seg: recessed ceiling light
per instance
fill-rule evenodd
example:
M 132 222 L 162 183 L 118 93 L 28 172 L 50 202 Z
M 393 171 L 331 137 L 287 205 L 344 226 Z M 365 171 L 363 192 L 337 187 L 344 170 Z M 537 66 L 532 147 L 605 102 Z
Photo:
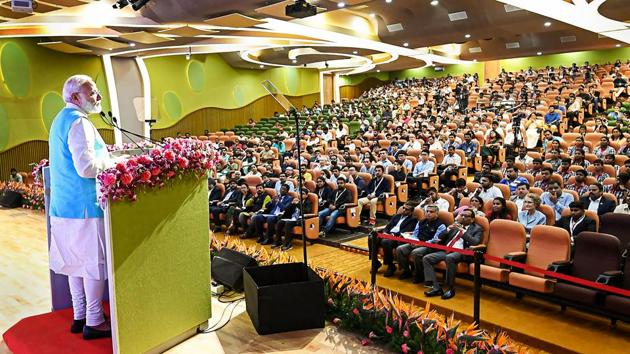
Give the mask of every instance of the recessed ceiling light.
M 261 64 L 259 67 L 262 69 L 263 67 L 264 69 L 264 65 Z
M 377 15 L 374 13 L 370 13 L 370 15 L 369 16 L 373 18 Z
M 346 5 L 345 2 L 340 2 L 336 5 L 340 8 L 346 7 L 344 6 Z
M 353 54 L 356 54 L 354 55 L 358 54 L 358 51 L 353 51 Z
M 621 47 L 621 44 L 616 44 L 616 47 Z
M 409 45 L 410 44 L 406 42 L 404 43 L 403 44 L 404 47 L 408 47 Z
M 539 56 L 543 54 L 542 52 L 537 52 L 538 57 Z
M 297 63 L 297 60 L 293 59 L 295 60 L 292 60 L 292 63 L 295 64 Z
M 439 3 L 439 1 L 438 0 L 434 0 L 429 3 L 433 6 L 437 6 Z
M 477 62 L 477 59 L 473 59 L 473 62 Z
M 380 73 L 382 71 L 379 69 L 376 71 Z
M 551 22 L 548 21 L 544 23 L 545 28 L 546 27 L 550 27 L 551 26 Z
M 386 3 L 390 3 L 394 0 L 385 0 Z
M 132 47 L 135 47 L 136 45 L 136 44 L 132 42 L 128 44 L 130 45 L 128 46 Z
M 471 37 L 471 35 L 469 34 L 465 34 L 465 38 L 467 39 Z

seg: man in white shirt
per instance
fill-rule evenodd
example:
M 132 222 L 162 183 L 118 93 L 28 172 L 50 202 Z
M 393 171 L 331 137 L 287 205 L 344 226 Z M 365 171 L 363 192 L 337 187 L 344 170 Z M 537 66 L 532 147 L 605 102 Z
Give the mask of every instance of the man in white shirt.
M 440 211 L 449 211 L 450 206 L 448 201 L 440 197 L 437 191 L 433 186 L 427 192 L 428 197 L 419 204 L 426 212 L 426 208 L 431 205 L 436 205 Z
M 525 197 L 529 192 L 529 187 L 530 187 L 528 183 L 519 183 L 516 190 L 515 195 L 512 196 L 510 200 L 516 204 L 519 213 L 520 211 L 521 213 L 523 205 Z
M 480 180 L 481 185 L 475 192 L 483 201 L 492 200 L 497 197 L 504 197 L 501 191 L 498 187 L 494 186 L 494 184 L 490 175 L 483 175 Z
M 515 161 L 516 163 L 520 163 L 524 164 L 525 168 L 527 169 L 529 165 L 533 163 L 533 159 L 532 157 L 527 155 L 527 148 L 524 146 L 520 146 L 518 156 L 516 156 Z
M 423 150 L 420 156 L 420 160 L 416 164 L 412 172 L 408 174 L 407 179 L 408 183 L 416 183 L 416 188 L 419 193 L 423 191 L 428 187 L 429 179 L 429 175 L 433 174 L 435 166 L 434 162 L 429 159 L 429 150 Z
M 440 176 L 440 183 L 449 187 L 453 186 L 451 179 L 452 176 L 457 175 L 458 171 L 458 167 L 462 165 L 462 161 L 460 155 L 455 153 L 455 147 L 451 145 L 448 148 L 447 153 L 444 157 L 441 165 L 439 166 L 437 171 Z

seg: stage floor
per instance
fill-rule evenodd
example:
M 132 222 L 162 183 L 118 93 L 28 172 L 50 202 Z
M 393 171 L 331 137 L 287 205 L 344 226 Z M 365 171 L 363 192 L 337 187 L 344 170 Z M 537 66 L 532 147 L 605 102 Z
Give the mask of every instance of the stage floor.
M 630 344 L 630 325 L 622 323 L 613 328 L 606 319 L 571 310 L 560 312 L 559 306 L 528 297 L 519 300 L 514 297 L 513 293 L 484 287 L 482 294 L 481 311 L 482 324 L 484 328 L 502 327 L 515 339 L 529 346 L 535 352 L 540 349 L 550 352 L 617 353 L 626 352 Z M 0 248 L 3 252 L 0 261 L 0 334 L 22 318 L 50 311 L 50 300 L 44 214 L 37 212 L 18 209 L 8 210 L 0 208 Z M 262 337 L 257 337 L 242 303 L 234 311 L 233 320 L 217 333 L 198 335 L 174 348 L 169 352 L 177 353 L 202 352 L 217 353 L 221 350 L 226 353 L 290 352 L 295 353 L 308 351 L 350 353 L 374 352 L 374 347 L 361 347 L 358 336 L 350 333 L 339 333 L 335 327 L 328 327 L 324 330 L 302 331 Z M 369 262 L 365 255 L 319 244 L 308 246 L 310 264 L 320 266 L 363 279 L 369 280 Z M 472 315 L 472 282 L 457 279 L 457 296 L 452 300 L 431 299 L 431 303 L 447 316 L 454 311 L 457 318 L 468 321 Z M 424 304 L 423 288 L 406 281 L 382 277 L 379 273 L 377 284 L 415 299 L 416 304 Z M 213 318 L 210 323 L 217 321 L 225 305 L 213 300 Z M 301 242 L 295 242 L 294 248 L 288 251 L 298 259 L 302 257 Z M 361 239 L 350 242 L 357 246 L 362 246 Z M 254 240 L 245 240 L 249 244 L 255 244 Z M 221 239 L 222 233 L 215 236 Z M 0 354 L 3 346 L 0 342 Z

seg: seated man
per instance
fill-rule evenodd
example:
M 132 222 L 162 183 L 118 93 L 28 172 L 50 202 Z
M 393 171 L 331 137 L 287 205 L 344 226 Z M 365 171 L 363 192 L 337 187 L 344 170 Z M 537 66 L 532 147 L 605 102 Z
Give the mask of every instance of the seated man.
M 440 184 L 448 187 L 452 187 L 451 177 L 458 174 L 458 169 L 462 164 L 461 157 L 455 153 L 455 147 L 451 145 L 448 148 L 447 153 L 444 157 L 441 165 L 438 166 L 437 171 L 440 176 Z
M 328 200 L 323 201 L 323 210 L 319 211 L 320 227 L 323 228 L 320 232 L 320 237 L 324 238 L 331 232 L 334 230 L 336 224 L 336 220 L 340 212 L 344 210 L 346 204 L 351 202 L 351 193 L 345 187 L 346 182 L 344 177 L 339 177 L 337 180 L 337 189 L 332 194 Z M 329 217 L 328 221 L 326 223 L 326 217 Z
M 558 182 L 552 180 L 548 186 L 547 192 L 542 193 L 541 198 L 542 204 L 547 205 L 553 208 L 555 212 L 555 218 L 556 222 L 560 220 L 562 211 L 566 208 L 568 208 L 570 203 L 574 201 L 573 195 L 569 193 L 563 192 Z
M 256 213 L 264 209 L 267 204 L 271 201 L 271 197 L 267 193 L 264 188 L 264 185 L 261 183 L 256 186 L 256 195 L 252 198 L 246 202 L 245 209 L 240 212 L 237 217 L 238 222 L 234 224 L 234 229 L 229 231 L 233 234 L 238 234 L 241 232 L 239 227 L 243 227 L 243 230 L 247 230 L 248 220 Z M 246 238 L 246 234 L 242 234 L 239 238 Z
M 501 191 L 498 187 L 494 186 L 494 183 L 491 175 L 486 174 L 481 177 L 480 182 L 480 187 L 476 190 L 474 194 L 480 197 L 484 201 L 488 200 L 492 200 L 498 197 L 504 197 Z
M 434 250 L 429 248 L 406 243 L 396 247 L 396 257 L 400 268 L 403 271 L 398 279 L 405 279 L 412 276 L 412 272 L 409 265 L 409 255 L 413 258 L 416 273 L 413 282 L 415 284 L 420 283 L 424 281 L 424 273 L 422 265 L 422 258 Z M 418 222 L 411 238 L 416 240 L 434 243 L 438 241 L 438 236 L 447 229 L 446 227 L 438 217 L 439 208 L 434 203 L 425 208 L 426 212 L 424 219 Z
M 424 293 L 426 297 L 440 296 L 444 299 L 449 299 L 455 296 L 454 284 L 455 280 L 457 264 L 462 260 L 462 254 L 455 252 L 448 253 L 444 251 L 437 251 L 424 256 L 422 260 L 425 279 L 425 281 L 432 283 L 432 289 Z M 478 245 L 481 241 L 483 231 L 482 227 L 474 222 L 475 215 L 473 209 L 465 209 L 458 214 L 456 222 L 448 227 L 439 237 L 438 243 L 451 247 L 459 249 L 464 249 L 473 246 Z M 435 269 L 432 267 L 442 261 L 446 262 L 445 284 L 447 289 L 445 293 L 436 279 Z
M 588 193 L 589 189 L 585 181 L 588 174 L 587 170 L 582 169 L 575 172 L 575 182 L 566 186 L 566 189 L 577 192 L 580 197 Z
M 439 194 L 435 188 L 431 187 L 428 191 L 428 195 L 426 199 L 421 202 L 420 205 L 426 212 L 426 208 L 430 205 L 436 205 L 440 211 L 449 211 L 450 206 L 447 200 L 440 197 Z
M 360 213 L 363 209 L 363 205 L 370 204 L 370 209 L 369 216 L 370 214 L 369 224 L 373 226 L 376 224 L 376 218 L 377 202 L 380 197 L 385 193 L 391 189 L 388 182 L 384 177 L 384 167 L 381 165 L 377 165 L 375 168 L 375 176 L 370 182 L 365 191 L 367 196 L 362 198 L 358 199 L 358 209 Z
M 551 177 L 553 173 L 553 169 L 550 167 L 543 167 L 541 173 L 540 172 L 541 178 L 541 179 L 534 182 L 534 186 L 533 187 L 542 189 L 544 193 L 546 191 L 547 191 L 549 184 L 552 180 Z
M 300 226 L 303 218 L 300 207 L 300 197 L 295 197 L 290 205 L 285 210 L 281 218 L 277 223 L 276 228 L 276 233 L 274 238 L 274 242 L 271 248 L 281 247 L 281 251 L 286 251 L 292 248 L 293 230 L 294 226 Z M 303 210 L 305 214 L 309 214 L 313 210 L 311 202 L 308 198 L 309 191 L 305 188 L 300 192 L 303 203 Z
M 595 211 L 599 216 L 609 212 L 613 212 L 616 207 L 615 202 L 606 198 L 603 194 L 603 187 L 601 183 L 594 183 L 589 186 L 589 196 L 583 196 L 581 200 L 587 210 Z
M 562 228 L 568 231 L 571 237 L 571 243 L 574 244 L 574 237 L 578 235 L 581 232 L 585 231 L 596 232 L 596 224 L 594 220 L 586 216 L 584 204 L 580 201 L 574 201 L 569 204 L 571 215 L 562 217 L 556 221 L 555 226 Z
M 402 233 L 413 231 L 418 221 L 413 216 L 414 204 L 407 202 L 403 207 L 402 213 L 394 215 L 387 225 L 379 232 L 396 236 L 401 236 Z M 384 276 L 389 277 L 393 275 L 396 269 L 396 268 L 393 262 L 393 250 L 399 245 L 398 241 L 377 238 L 377 247 L 382 246 L 384 254 L 384 264 L 388 266 Z M 372 255 L 373 238 L 378 236 L 372 233 L 368 237 L 369 254 Z M 377 270 L 381 265 L 377 263 Z
M 500 184 L 505 184 L 510 187 L 510 191 L 512 195 L 516 192 L 518 185 L 522 183 L 528 183 L 528 181 L 525 177 L 519 176 L 517 171 L 515 167 L 507 167 L 506 170 L 505 176 L 500 182 Z
M 222 194 L 221 196 L 221 191 L 217 188 L 216 187 L 216 182 L 214 179 L 210 178 L 208 180 L 208 200 L 210 207 L 211 205 L 215 205 L 221 200 Z
M 416 164 L 413 170 L 413 172 L 408 174 L 407 179 L 408 183 L 416 183 L 416 188 L 419 194 L 421 193 L 427 188 L 429 179 L 429 175 L 433 174 L 434 169 L 435 165 L 433 161 L 429 159 L 430 150 L 423 150 L 420 155 L 420 160 Z
M 288 194 L 289 190 L 289 186 L 285 184 L 280 188 L 280 194 L 273 198 L 271 202 L 267 203 L 266 207 L 260 211 L 253 217 L 246 234 L 246 238 L 256 235 L 257 237 L 257 242 L 263 244 L 270 244 L 274 229 L 279 217 L 290 204 L 292 199 Z M 264 234 L 264 224 L 267 224 L 267 230 L 266 237 Z
M 219 218 L 221 213 L 226 213 L 230 206 L 237 203 L 242 197 L 241 191 L 238 188 L 236 180 L 231 180 L 227 189 L 221 201 L 212 206 L 210 206 L 209 210 L 213 220 L 214 226 L 214 232 L 219 232 L 221 229 L 222 222 Z
M 523 207 L 524 200 L 529 191 L 530 185 L 526 182 L 521 182 L 523 183 L 519 183 L 515 192 L 514 195 L 511 196 L 510 200 L 516 204 L 518 212 L 520 213 Z

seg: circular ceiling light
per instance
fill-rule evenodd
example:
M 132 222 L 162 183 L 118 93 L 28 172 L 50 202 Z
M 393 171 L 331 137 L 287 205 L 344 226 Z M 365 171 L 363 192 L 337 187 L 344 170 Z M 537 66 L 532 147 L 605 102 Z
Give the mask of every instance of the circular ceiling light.
M 297 63 L 297 60 L 293 59 L 295 60 L 292 60 L 292 63 L 295 64 Z
M 439 2 L 438 0 L 434 0 L 430 2 L 430 5 L 435 6 L 436 6 L 440 3 Z
M 542 52 L 537 52 L 538 57 L 539 56 L 543 54 Z
M 386 3 L 390 3 L 394 0 L 385 0 Z
M 408 47 L 409 45 L 410 44 L 406 42 L 404 43 L 403 44 L 404 47 Z
M 128 46 L 132 47 L 135 47 L 136 45 L 136 44 L 132 42 L 128 44 L 130 45 Z
M 469 34 L 465 34 L 465 38 L 467 39 L 471 38 L 471 35 Z
M 551 22 L 548 21 L 544 23 L 545 28 L 546 27 L 550 27 L 551 26 Z
M 261 68 L 261 69 L 265 67 L 265 66 L 261 64 L 260 66 L 259 64 L 259 68 Z
M 356 54 L 354 55 L 358 54 L 358 51 L 354 50 L 356 51 L 353 51 L 353 54 Z
M 616 47 L 621 47 L 621 44 L 616 44 Z
M 337 3 L 337 6 L 340 8 L 344 8 L 346 4 L 344 3 L 346 2 L 341 2 Z

